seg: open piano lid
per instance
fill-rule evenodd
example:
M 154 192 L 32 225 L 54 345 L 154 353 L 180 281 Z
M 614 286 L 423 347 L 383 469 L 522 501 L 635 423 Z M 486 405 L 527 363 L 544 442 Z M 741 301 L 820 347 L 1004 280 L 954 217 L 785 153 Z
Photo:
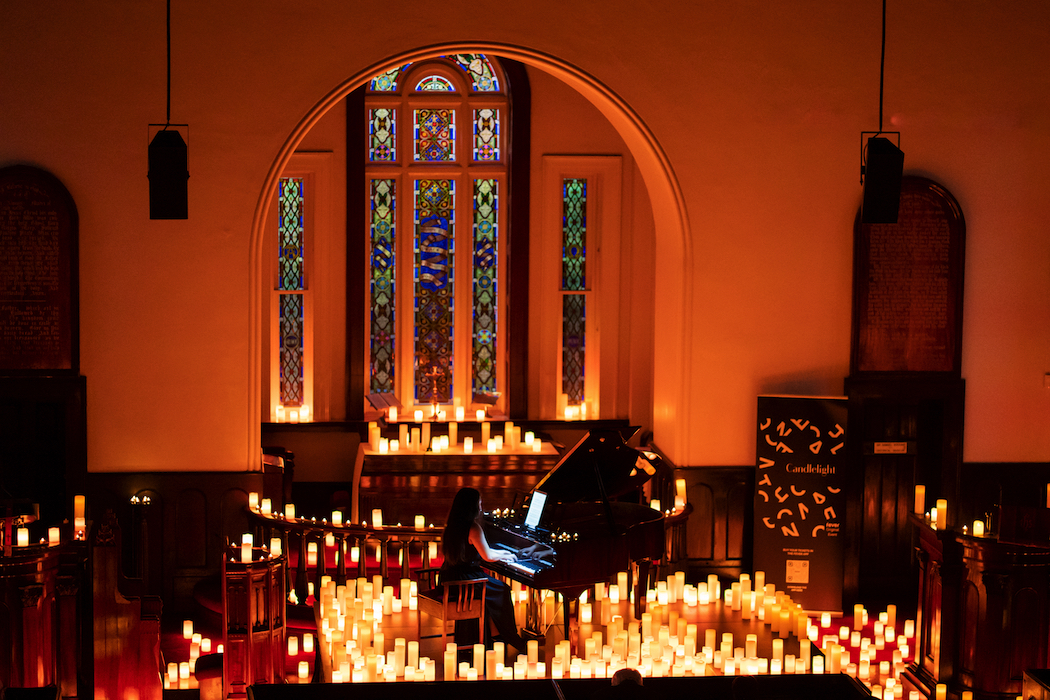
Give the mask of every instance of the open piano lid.
M 613 429 L 591 430 L 570 448 L 536 486 L 535 490 L 546 492 L 550 500 L 562 503 L 603 500 L 603 486 L 605 499 L 615 498 L 642 486 L 655 472 L 655 467 L 641 451 L 625 444 L 640 428 L 636 426 L 629 426 L 621 430 Z

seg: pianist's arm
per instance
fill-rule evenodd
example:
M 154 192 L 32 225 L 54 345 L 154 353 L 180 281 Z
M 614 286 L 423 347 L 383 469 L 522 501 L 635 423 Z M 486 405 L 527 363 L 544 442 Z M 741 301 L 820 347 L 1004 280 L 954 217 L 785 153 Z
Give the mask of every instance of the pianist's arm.
M 512 552 L 502 550 L 498 550 L 490 548 L 480 525 L 475 522 L 471 527 L 469 533 L 469 541 L 475 548 L 483 559 L 490 562 L 495 561 L 515 561 L 518 557 Z

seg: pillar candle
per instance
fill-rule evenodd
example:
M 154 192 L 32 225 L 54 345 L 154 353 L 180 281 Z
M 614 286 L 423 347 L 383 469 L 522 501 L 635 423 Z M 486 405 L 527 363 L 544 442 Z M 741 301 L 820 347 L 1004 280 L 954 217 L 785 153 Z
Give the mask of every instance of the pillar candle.
M 489 422 L 486 421 L 481 423 L 481 444 L 487 445 L 490 438 L 490 434 L 491 428 Z
M 920 484 L 915 486 L 915 492 L 914 513 L 921 516 L 925 513 L 925 486 Z
M 450 422 L 448 428 L 448 440 L 450 445 L 454 445 L 458 444 L 458 422 Z
M 377 529 L 382 527 L 383 523 L 382 510 L 380 509 L 372 509 L 372 527 Z
M 390 406 L 388 410 L 388 420 L 391 424 L 397 422 L 398 411 L 396 406 Z
M 465 436 L 463 442 L 463 450 L 465 454 L 470 454 L 473 450 L 473 438 L 469 436 Z
M 74 503 L 73 514 L 74 518 L 81 518 L 85 517 L 85 495 L 74 495 Z
M 60 544 L 60 529 L 57 527 L 51 527 L 48 531 L 48 539 L 49 545 L 56 545 Z
M 272 500 L 268 498 L 263 498 L 260 505 L 260 510 L 261 514 L 266 515 L 272 514 Z
M 412 427 L 410 433 L 409 444 L 414 451 L 421 451 L 420 445 L 421 431 L 419 427 Z

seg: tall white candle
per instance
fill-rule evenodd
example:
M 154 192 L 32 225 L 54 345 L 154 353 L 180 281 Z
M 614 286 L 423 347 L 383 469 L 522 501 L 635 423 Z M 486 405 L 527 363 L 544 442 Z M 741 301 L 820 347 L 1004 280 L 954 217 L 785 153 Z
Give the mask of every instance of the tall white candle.
M 27 547 L 29 544 L 29 532 L 28 528 L 24 527 L 19 527 L 16 534 L 17 542 L 17 546 L 22 547 Z
M 397 422 L 398 411 L 396 406 L 391 406 L 388 410 L 388 421 L 392 423 Z
M 73 514 L 74 518 L 81 517 L 85 517 L 85 495 L 74 495 L 74 512 Z

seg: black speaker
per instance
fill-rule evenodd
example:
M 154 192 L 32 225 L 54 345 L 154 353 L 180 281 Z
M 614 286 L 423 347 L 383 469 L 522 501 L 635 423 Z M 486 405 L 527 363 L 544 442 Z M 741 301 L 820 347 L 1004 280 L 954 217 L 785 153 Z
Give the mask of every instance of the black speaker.
M 151 219 L 188 219 L 188 183 L 187 146 L 178 130 L 163 130 L 158 132 L 149 145 L 148 154 L 149 203 Z
M 897 223 L 903 170 L 904 153 L 888 139 L 880 137 L 873 137 L 868 140 L 864 178 L 862 213 L 862 224 L 876 224 Z

